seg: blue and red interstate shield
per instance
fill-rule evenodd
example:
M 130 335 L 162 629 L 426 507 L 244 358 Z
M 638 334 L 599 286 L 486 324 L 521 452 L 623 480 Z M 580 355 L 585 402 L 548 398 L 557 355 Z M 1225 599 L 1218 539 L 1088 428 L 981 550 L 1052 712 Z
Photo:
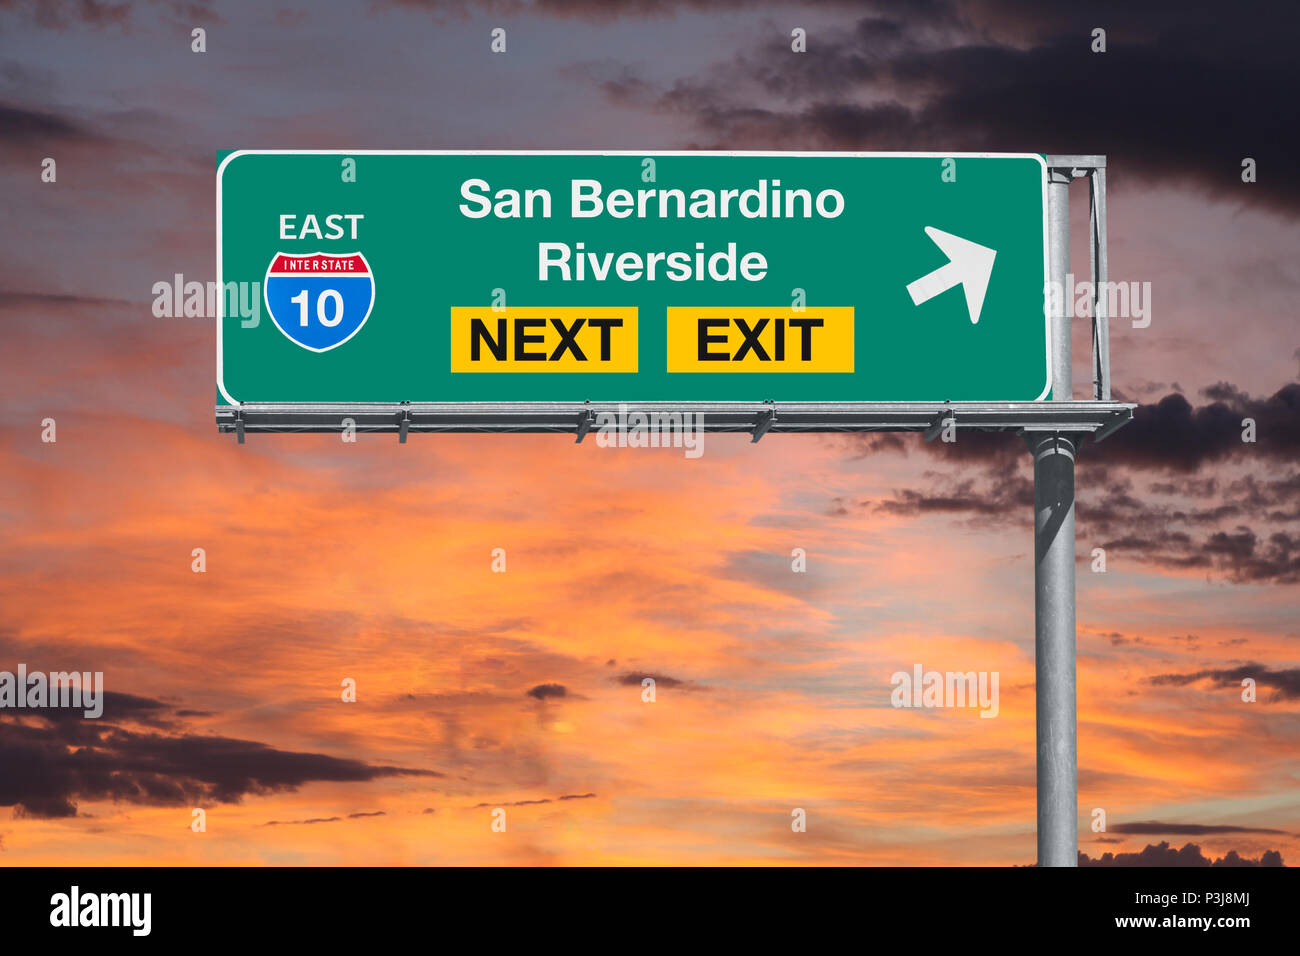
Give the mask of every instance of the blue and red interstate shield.
M 317 352 L 327 351 L 345 343 L 360 331 L 372 309 L 375 292 L 374 277 L 362 253 L 334 254 L 316 252 L 303 255 L 276 253 L 265 276 L 264 294 L 267 310 L 279 330 L 299 346 Z

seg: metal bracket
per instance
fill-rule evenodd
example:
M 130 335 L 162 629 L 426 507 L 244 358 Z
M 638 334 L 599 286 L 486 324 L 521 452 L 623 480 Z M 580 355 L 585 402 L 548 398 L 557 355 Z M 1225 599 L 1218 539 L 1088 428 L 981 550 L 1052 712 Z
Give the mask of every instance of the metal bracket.
M 579 416 L 579 421 L 577 426 L 575 443 L 582 443 L 587 433 L 594 427 L 596 417 L 594 412 L 590 409 L 585 409 Z
M 757 443 L 771 428 L 776 420 L 776 412 L 774 408 L 768 408 L 759 413 L 757 422 L 751 433 L 751 443 Z
M 955 424 L 955 413 L 952 409 L 944 408 L 935 418 L 926 429 L 924 435 L 924 439 L 926 443 L 932 442 L 934 438 L 938 436 L 946 423 L 950 420 Z
M 411 415 L 409 407 L 410 402 L 403 402 L 400 415 L 398 431 L 399 443 L 406 444 L 410 423 L 411 425 Z
M 245 443 L 245 426 L 242 408 L 235 413 L 235 428 L 237 436 L 237 442 L 241 445 Z
M 1126 414 L 1117 416 L 1101 428 L 1092 434 L 1092 440 L 1094 444 L 1103 440 L 1111 434 L 1133 419 L 1132 409 L 1126 409 Z

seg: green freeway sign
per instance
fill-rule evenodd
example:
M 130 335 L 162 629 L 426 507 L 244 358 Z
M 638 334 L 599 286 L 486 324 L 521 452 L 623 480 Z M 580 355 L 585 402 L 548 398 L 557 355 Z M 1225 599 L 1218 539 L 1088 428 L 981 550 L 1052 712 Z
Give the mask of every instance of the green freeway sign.
M 685 153 L 345 151 L 242 151 L 224 154 L 217 171 L 217 259 L 225 306 L 217 330 L 218 403 L 733 402 L 988 402 L 1044 400 L 1051 392 L 1046 294 L 1046 166 L 1035 154 Z

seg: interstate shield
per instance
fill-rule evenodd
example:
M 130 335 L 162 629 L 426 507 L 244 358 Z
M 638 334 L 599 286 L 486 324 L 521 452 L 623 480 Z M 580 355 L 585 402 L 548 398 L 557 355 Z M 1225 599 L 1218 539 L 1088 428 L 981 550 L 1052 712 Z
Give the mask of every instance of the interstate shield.
M 281 332 L 297 345 L 314 352 L 324 352 L 344 344 L 362 329 L 373 307 L 375 292 L 374 278 L 368 263 L 362 253 L 334 254 L 319 252 L 305 255 L 276 253 L 268 267 L 264 284 L 264 296 L 268 313 Z

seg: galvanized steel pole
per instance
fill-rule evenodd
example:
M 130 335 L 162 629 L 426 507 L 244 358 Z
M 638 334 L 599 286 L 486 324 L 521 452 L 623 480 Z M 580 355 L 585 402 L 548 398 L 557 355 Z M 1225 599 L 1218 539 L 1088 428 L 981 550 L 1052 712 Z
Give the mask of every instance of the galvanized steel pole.
M 1037 763 L 1037 845 L 1039 866 L 1077 866 L 1077 787 L 1074 528 L 1074 468 L 1075 442 L 1067 435 L 1046 434 L 1033 437 L 1035 530 L 1036 714 Z
M 1077 758 L 1076 725 L 1074 467 L 1077 438 L 1052 431 L 1026 434 L 1034 458 L 1037 796 L 1037 850 L 1039 866 L 1077 866 Z M 1069 188 L 1071 169 L 1049 169 L 1048 192 L 1049 271 L 1052 284 L 1051 326 L 1053 401 L 1070 401 L 1072 394 L 1070 325 L 1068 312 L 1072 292 L 1064 287 L 1069 265 Z

